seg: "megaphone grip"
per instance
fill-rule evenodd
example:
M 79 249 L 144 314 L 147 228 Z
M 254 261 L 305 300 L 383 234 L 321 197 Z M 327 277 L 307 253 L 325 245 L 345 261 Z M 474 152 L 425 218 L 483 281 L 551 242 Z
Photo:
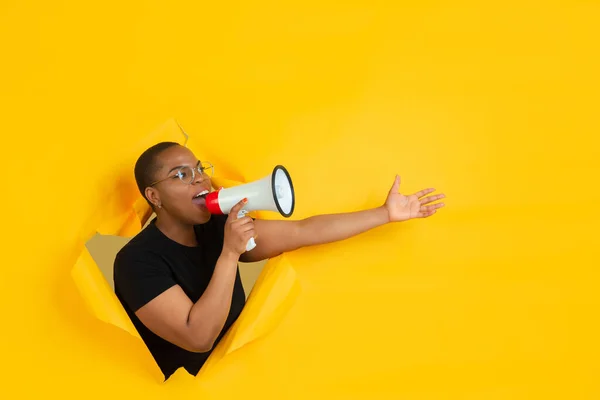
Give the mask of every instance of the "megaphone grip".
M 256 244 L 254 238 L 250 238 L 248 242 L 247 241 L 246 251 L 249 251 L 256 247 Z
M 247 241 L 246 251 L 249 251 L 256 247 L 256 244 L 254 238 L 250 238 L 248 242 Z M 243 209 L 238 212 L 238 218 L 243 218 L 248 212 L 248 211 Z

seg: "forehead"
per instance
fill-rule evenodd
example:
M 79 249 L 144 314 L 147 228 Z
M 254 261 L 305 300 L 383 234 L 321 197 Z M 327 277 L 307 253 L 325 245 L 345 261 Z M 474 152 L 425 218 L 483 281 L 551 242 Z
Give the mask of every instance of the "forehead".
M 169 170 L 175 167 L 182 166 L 193 166 L 197 163 L 197 159 L 191 150 L 185 147 L 181 146 L 174 146 L 165 150 L 159 154 L 158 159 L 160 166 L 160 170 Z

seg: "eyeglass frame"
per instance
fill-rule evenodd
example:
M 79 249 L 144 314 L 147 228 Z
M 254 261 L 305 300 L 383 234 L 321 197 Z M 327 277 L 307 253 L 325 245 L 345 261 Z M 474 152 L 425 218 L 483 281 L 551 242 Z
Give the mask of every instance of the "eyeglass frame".
M 192 168 L 187 166 L 183 166 L 178 169 L 176 173 L 165 178 L 154 182 L 149 185 L 150 188 L 157 184 L 177 176 L 182 183 L 185 183 L 190 185 L 194 183 L 196 171 L 197 172 L 204 176 L 204 170 L 209 169 L 202 167 L 202 161 L 199 160 L 195 167 Z M 183 168 L 190 168 L 192 171 L 192 180 L 188 183 L 184 182 L 179 174 Z M 203 162 L 209 165 L 211 166 L 209 167 L 212 171 L 210 176 L 214 175 L 214 165 L 207 161 Z

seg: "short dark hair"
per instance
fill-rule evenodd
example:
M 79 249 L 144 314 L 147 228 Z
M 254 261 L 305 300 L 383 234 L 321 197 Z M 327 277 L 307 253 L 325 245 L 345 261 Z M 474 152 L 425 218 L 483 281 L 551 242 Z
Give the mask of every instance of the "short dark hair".
M 171 147 L 180 145 L 179 143 L 173 142 L 160 142 L 145 150 L 140 156 L 136 162 L 134 169 L 134 174 L 138 188 L 141 194 L 152 207 L 154 206 L 145 195 L 145 190 L 149 185 L 155 181 L 155 175 L 160 166 L 158 162 L 158 156 L 165 150 Z

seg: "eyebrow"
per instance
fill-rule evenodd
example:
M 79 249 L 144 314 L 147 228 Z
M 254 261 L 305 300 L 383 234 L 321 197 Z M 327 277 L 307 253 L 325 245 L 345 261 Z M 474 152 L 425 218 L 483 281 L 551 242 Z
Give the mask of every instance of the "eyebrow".
M 175 170 L 176 170 L 185 166 L 188 166 L 186 165 L 178 165 L 180 166 L 176 166 L 170 169 L 167 174 L 168 175 Z M 197 167 L 201 162 L 199 159 L 196 164 Z
M 168 171 L 167 175 L 171 174 L 172 171 L 173 173 L 173 171 L 183 167 L 183 165 L 178 166 L 174 167 Z

